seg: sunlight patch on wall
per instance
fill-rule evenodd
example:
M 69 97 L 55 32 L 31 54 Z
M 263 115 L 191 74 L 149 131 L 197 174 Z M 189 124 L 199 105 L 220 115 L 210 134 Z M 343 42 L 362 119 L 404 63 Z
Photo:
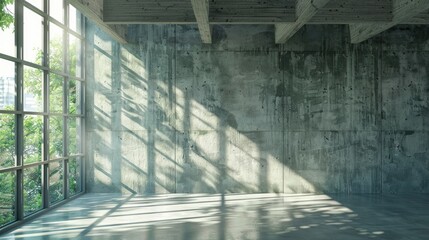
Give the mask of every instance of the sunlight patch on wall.
M 101 49 L 108 55 L 112 55 L 113 53 L 112 45 L 112 41 L 101 34 L 94 34 L 94 45 L 100 49 Z
M 125 67 L 129 69 L 132 69 L 139 77 L 144 79 L 148 79 L 148 73 L 145 66 L 144 62 L 137 58 L 135 54 L 136 49 L 128 49 L 127 47 L 121 46 L 120 47 L 120 58 L 121 64 Z

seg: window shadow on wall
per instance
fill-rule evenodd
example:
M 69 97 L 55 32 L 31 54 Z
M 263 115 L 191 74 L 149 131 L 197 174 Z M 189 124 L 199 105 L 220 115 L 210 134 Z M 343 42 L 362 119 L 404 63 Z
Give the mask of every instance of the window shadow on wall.
M 351 193 L 352 179 L 348 174 L 367 177 L 366 173 L 352 172 L 344 161 L 364 155 L 368 149 L 372 150 L 370 144 L 379 140 L 380 136 L 369 130 L 369 139 L 352 131 L 304 131 L 309 129 L 326 128 L 324 119 L 332 118 L 331 123 L 346 128 L 348 123 L 339 116 L 331 116 L 329 111 L 333 109 L 346 114 L 349 110 L 343 87 L 350 87 L 326 79 L 347 79 L 352 63 L 346 53 L 296 53 L 262 52 L 219 53 L 205 49 L 196 50 L 178 49 L 176 27 L 172 26 L 163 27 L 143 26 L 135 29 L 136 44 L 119 46 L 97 30 L 89 28 L 89 64 L 93 64 L 92 76 L 88 77 L 87 98 L 88 163 L 87 184 L 90 192 L 113 192 L 145 194 L 176 193 L 200 193 L 219 194 L 218 204 L 204 211 L 215 211 L 219 239 L 228 239 L 229 214 L 234 214 L 239 207 L 228 204 L 228 195 L 235 193 L 277 193 L 273 200 L 283 202 L 294 201 L 292 196 L 285 197 L 284 193 Z M 331 194 L 327 198 L 334 208 L 309 199 L 309 207 L 299 207 L 289 210 L 290 217 L 282 220 L 293 223 L 290 228 L 277 231 L 277 236 L 289 236 L 292 232 L 316 231 L 323 226 L 340 226 L 363 235 L 375 237 L 380 233 L 377 229 L 358 228 L 355 219 L 364 210 L 349 208 L 334 199 L 341 198 Z M 252 210 L 261 227 L 257 233 L 260 239 L 274 232 L 278 223 L 269 222 L 269 217 L 276 212 L 268 207 L 259 205 Z M 184 231 L 183 239 L 196 239 L 191 230 L 201 225 L 195 224 L 190 219 L 177 222 Z M 287 72 L 281 66 L 295 62 L 303 65 L 320 66 L 320 69 L 307 67 L 305 71 Z M 150 237 L 169 230 L 159 230 L 155 224 L 144 230 Z M 369 174 L 379 183 L 378 168 L 370 164 Z M 189 198 L 173 200 L 179 205 L 188 204 Z M 300 104 L 294 105 L 290 104 L 290 97 L 295 97 Z M 373 185 L 368 192 L 379 193 L 380 189 Z M 287 112 L 299 113 L 302 119 L 291 116 Z M 305 204 L 307 200 L 297 198 L 297 205 Z M 317 87 L 327 83 L 327 89 Z M 371 101 L 377 101 L 377 92 Z M 369 190 L 356 184 L 363 191 Z M 255 63 L 254 56 L 261 57 Z M 299 131 L 290 131 L 294 126 Z M 318 196 L 309 194 L 310 199 Z M 288 142 L 295 142 L 293 148 Z M 284 92 L 291 88 L 289 95 Z M 374 84 L 370 78 L 368 85 Z M 322 104 L 326 99 L 330 104 Z M 218 68 L 211 68 L 210 63 Z

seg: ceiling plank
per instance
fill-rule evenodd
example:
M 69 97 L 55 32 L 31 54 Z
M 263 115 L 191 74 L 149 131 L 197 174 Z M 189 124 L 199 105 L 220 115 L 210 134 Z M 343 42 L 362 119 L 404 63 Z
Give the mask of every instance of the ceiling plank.
M 407 20 L 400 23 L 401 24 L 420 24 L 425 25 L 429 24 L 429 11 L 425 11 Z
M 104 0 L 103 15 L 103 22 L 109 24 L 197 24 L 191 2 L 187 0 Z M 294 23 L 296 19 L 296 4 L 295 0 L 209 0 L 209 24 L 261 24 Z M 393 20 L 392 7 L 392 0 L 331 0 L 324 7 L 320 8 L 317 12 L 306 24 L 342 24 L 365 23 L 371 24 L 380 23 L 388 23 Z M 425 12 L 407 20 L 401 24 L 429 24 L 429 13 Z
M 86 17 L 98 25 L 101 29 L 107 33 L 116 41 L 123 44 L 128 42 L 124 39 L 126 39 L 126 25 L 110 25 L 103 22 L 103 0 L 68 0 L 70 4 L 71 4 L 78 10 Z
M 414 17 L 428 10 L 429 8 L 429 0 L 392 0 L 392 10 L 393 18 L 391 22 L 379 24 L 368 24 L 362 23 L 349 25 L 350 33 L 351 43 L 359 43 L 368 39 L 402 22 L 405 22 Z
M 316 24 L 318 23 L 329 24 L 330 22 L 335 23 L 349 24 L 352 23 L 360 23 L 364 22 L 368 23 L 383 22 L 391 22 L 393 17 L 392 12 L 392 0 L 331 0 L 322 8 L 321 8 L 309 22 L 309 24 Z
M 319 9 L 323 8 L 330 0 L 297 0 L 296 11 L 297 20 L 293 23 L 280 23 L 275 25 L 275 39 L 276 43 L 281 44 L 286 42 L 290 38 L 303 26 L 317 13 Z
M 164 0 L 160 1 L 152 0 L 104 0 L 103 19 L 105 23 L 124 24 L 143 24 L 141 23 L 149 24 L 154 23 L 173 24 L 177 24 L 181 23 L 186 24 L 192 24 L 196 23 L 191 1 L 187 0 L 170 0 L 166 1 Z
M 265 1 L 257 0 L 210 0 L 210 23 L 217 22 L 225 24 L 236 22 L 242 23 L 263 22 L 270 24 L 277 22 L 295 22 L 295 0 L 263 0 Z
M 191 1 L 185 0 L 104 0 L 104 15 L 103 19 L 105 23 L 120 24 L 150 24 L 154 23 L 169 24 L 193 24 L 197 23 L 194 13 Z M 210 0 L 209 9 L 209 20 L 210 24 L 272 24 L 278 22 L 295 22 L 295 0 L 266 0 L 262 1 L 258 0 Z
M 192 5 L 195 16 L 198 26 L 201 38 L 203 43 L 208 43 L 208 44 L 212 43 L 211 32 L 209 22 L 209 4 L 208 0 L 191 0 Z

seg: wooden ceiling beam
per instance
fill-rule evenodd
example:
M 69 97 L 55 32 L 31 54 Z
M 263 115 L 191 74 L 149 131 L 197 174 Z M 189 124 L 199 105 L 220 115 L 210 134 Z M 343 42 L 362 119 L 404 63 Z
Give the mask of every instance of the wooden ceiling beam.
M 78 10 L 86 17 L 90 20 L 97 24 L 100 28 L 111 36 L 115 40 L 120 43 L 126 43 L 126 25 L 114 25 L 106 24 L 103 20 L 103 0 L 68 0 L 70 4 L 74 6 Z
M 209 1 L 207 0 L 191 0 L 192 5 L 194 13 L 198 26 L 202 42 L 208 44 L 212 43 L 211 32 L 209 22 Z
M 328 0 L 297 0 L 296 12 L 297 20 L 293 23 L 280 23 L 275 25 L 275 39 L 276 43 L 280 44 L 284 43 L 289 39 L 303 26 L 308 22 L 309 22 L 314 15 L 330 1 Z
M 368 39 L 400 23 L 408 21 L 414 17 L 429 10 L 429 0 L 392 0 L 392 11 L 393 17 L 391 22 L 380 24 L 375 23 L 373 24 L 368 24 L 362 23 L 349 25 L 351 42 L 354 43 L 359 43 Z

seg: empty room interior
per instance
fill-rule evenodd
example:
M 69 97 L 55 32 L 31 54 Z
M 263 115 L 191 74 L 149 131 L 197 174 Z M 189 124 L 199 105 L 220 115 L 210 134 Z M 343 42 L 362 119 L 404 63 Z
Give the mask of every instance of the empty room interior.
M 425 0 L 0 0 L 0 239 L 170 239 L 187 240 L 210 239 L 222 240 L 317 239 L 429 239 L 429 1 Z

